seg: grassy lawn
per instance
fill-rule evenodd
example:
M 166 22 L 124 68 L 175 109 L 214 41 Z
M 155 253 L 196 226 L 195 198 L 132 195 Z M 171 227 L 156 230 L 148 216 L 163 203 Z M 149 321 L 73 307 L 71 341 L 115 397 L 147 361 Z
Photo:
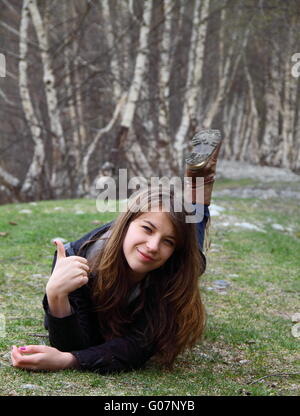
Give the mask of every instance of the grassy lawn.
M 207 311 L 208 321 L 204 339 L 192 350 L 178 357 L 174 370 L 170 372 L 163 372 L 150 361 L 145 370 L 106 376 L 72 370 L 50 373 L 25 372 L 10 366 L 10 349 L 12 345 L 48 343 L 47 334 L 43 326 L 43 312 L 41 303 L 50 270 L 54 251 L 53 238 L 59 237 L 72 241 L 94 228 L 114 218 L 115 213 L 97 213 L 95 200 L 44 201 L 35 203 L 5 205 L 0 207 L 0 233 L 8 233 L 0 236 L 0 313 L 5 316 L 6 333 L 0 333 L 0 395 L 90 396 L 111 395 L 193 395 L 237 396 L 242 395 L 271 396 L 275 395 L 300 396 L 300 339 L 292 336 L 292 315 L 300 310 L 300 226 L 299 201 L 258 200 L 223 197 L 214 199 L 213 203 L 224 208 L 220 216 L 213 217 L 211 232 L 212 245 L 207 257 L 209 267 L 199 283 Z M 218 189 L 248 185 L 248 181 L 219 182 Z M 243 221 L 259 226 L 260 231 L 243 228 L 234 225 Z

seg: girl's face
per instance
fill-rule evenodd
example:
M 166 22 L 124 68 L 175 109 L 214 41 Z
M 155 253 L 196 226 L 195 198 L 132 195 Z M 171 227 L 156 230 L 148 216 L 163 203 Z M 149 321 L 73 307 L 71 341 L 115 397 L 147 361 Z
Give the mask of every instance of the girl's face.
M 132 280 L 135 282 L 142 280 L 147 273 L 162 266 L 170 257 L 173 253 L 176 245 L 175 234 L 175 230 L 167 212 L 148 212 L 141 215 L 130 223 L 123 245 L 123 251 L 128 264 L 132 271 Z

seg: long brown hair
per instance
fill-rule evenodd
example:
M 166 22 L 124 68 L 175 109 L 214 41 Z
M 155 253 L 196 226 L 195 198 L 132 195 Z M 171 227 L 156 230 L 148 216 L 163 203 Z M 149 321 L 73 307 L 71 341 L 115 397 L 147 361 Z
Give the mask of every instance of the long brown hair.
M 156 348 L 156 358 L 162 364 L 168 367 L 172 367 L 176 356 L 187 348 L 191 348 L 202 335 L 205 324 L 205 311 L 201 299 L 199 287 L 199 278 L 205 270 L 205 264 L 199 251 L 196 234 L 195 224 L 186 222 L 186 213 L 183 208 L 179 213 L 176 207 L 176 199 L 173 192 L 150 188 L 143 191 L 131 199 L 128 209 L 117 218 L 111 229 L 111 233 L 103 248 L 91 264 L 91 269 L 95 276 L 93 288 L 93 298 L 98 315 L 101 328 L 107 339 L 126 335 L 126 331 L 138 312 L 143 309 L 147 319 L 147 323 L 144 335 L 145 342 L 153 342 Z M 129 268 L 123 252 L 123 242 L 130 223 L 146 211 L 158 207 L 163 211 L 168 200 L 167 212 L 176 232 L 176 247 L 174 252 L 164 265 L 157 269 L 148 273 L 149 289 L 145 287 L 145 278 L 141 283 L 141 294 L 138 304 L 134 310 L 128 313 L 128 299 L 131 288 L 129 278 Z

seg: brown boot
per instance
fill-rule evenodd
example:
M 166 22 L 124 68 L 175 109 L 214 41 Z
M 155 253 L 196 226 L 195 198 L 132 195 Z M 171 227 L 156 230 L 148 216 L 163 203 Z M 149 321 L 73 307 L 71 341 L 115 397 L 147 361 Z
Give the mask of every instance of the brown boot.
M 206 129 L 197 132 L 192 140 L 193 147 L 194 147 L 192 152 L 186 160 L 187 167 L 186 165 L 185 177 L 192 178 L 189 182 L 191 189 L 191 198 L 193 203 L 203 203 L 206 205 L 210 205 L 211 201 L 211 197 L 216 170 L 217 160 L 222 141 L 221 135 L 219 130 Z M 204 179 L 203 200 L 197 200 L 196 183 L 196 177 L 203 177 Z M 201 191 L 197 194 L 201 196 Z

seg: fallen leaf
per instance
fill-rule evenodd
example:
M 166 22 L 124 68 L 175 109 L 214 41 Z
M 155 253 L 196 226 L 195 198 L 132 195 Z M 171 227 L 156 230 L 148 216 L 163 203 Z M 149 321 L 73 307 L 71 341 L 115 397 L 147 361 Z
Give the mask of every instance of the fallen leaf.
M 7 236 L 8 234 L 8 232 L 0 232 L 0 236 L 3 237 Z
M 17 225 L 17 223 L 13 221 L 9 221 L 9 224 L 12 225 Z

